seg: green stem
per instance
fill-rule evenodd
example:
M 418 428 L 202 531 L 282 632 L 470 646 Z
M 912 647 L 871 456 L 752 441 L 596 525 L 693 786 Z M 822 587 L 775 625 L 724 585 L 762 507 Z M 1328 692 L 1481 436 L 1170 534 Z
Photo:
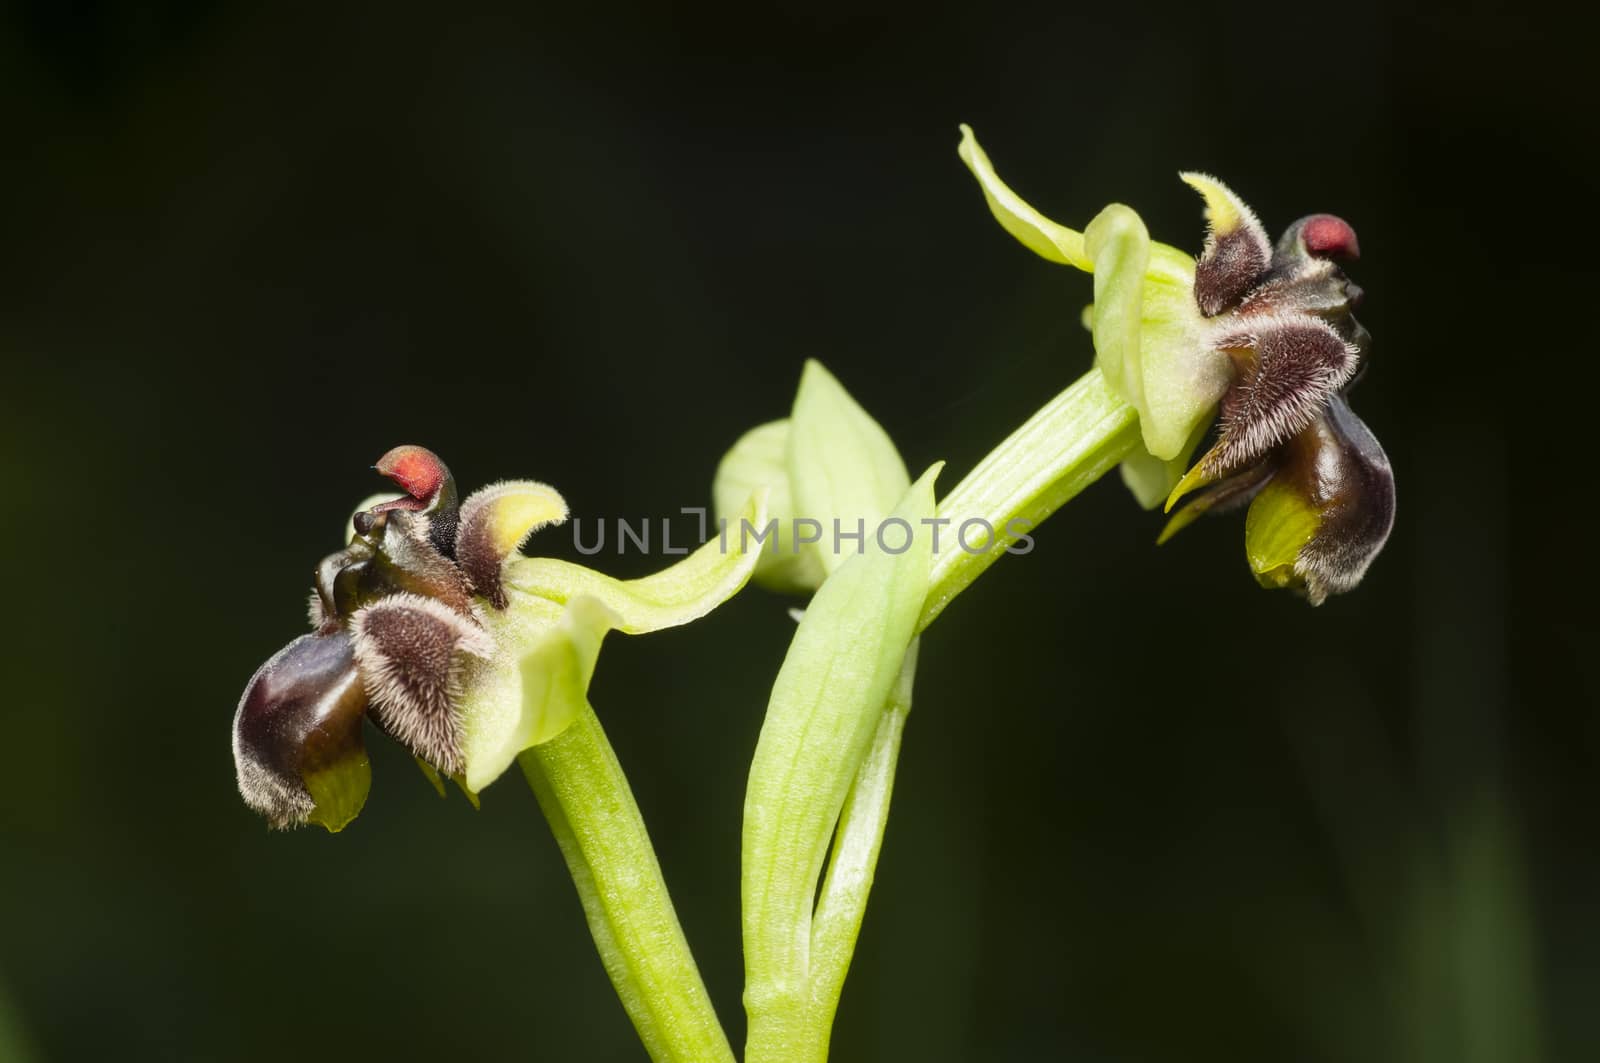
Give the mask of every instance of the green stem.
M 732 1063 L 734 1056 L 719 1023 L 674 910 L 643 821 L 624 774 L 592 709 L 586 705 L 576 721 L 557 738 L 529 749 L 518 758 L 566 860 L 604 966 L 650 1057 L 659 1063 Z
M 1075 495 L 1122 461 L 1140 441 L 1137 412 L 1113 394 L 1098 369 L 1092 369 L 1038 412 L 980 462 L 938 505 L 938 516 L 949 519 L 943 540 L 948 546 L 933 559 L 930 587 L 917 628 L 924 630 L 952 599 L 1003 553 Z M 748 1061 L 780 1060 L 784 1063 L 823 1063 L 827 1057 L 832 1025 L 869 896 L 888 816 L 899 749 L 911 702 L 917 643 L 914 639 L 839 818 L 831 859 L 811 923 L 806 985 L 758 1002 L 752 1010 Z M 997 544 L 978 554 L 950 545 L 963 523 L 979 517 L 996 530 Z
M 808 1058 L 825 1061 L 834 1017 L 866 908 L 885 831 L 904 728 L 911 706 L 919 642 L 911 641 L 898 678 L 841 813 L 834 846 L 813 921 L 811 955 L 811 996 L 808 1019 L 813 1050 Z
M 953 598 L 1025 534 L 1031 531 L 1061 506 L 1124 459 L 1140 440 L 1138 416 L 1133 408 L 1114 395 L 1098 369 L 1091 369 L 994 449 L 939 503 L 938 516 L 950 519 L 943 547 L 934 558 L 929 592 L 918 629 L 925 629 Z M 952 541 L 963 522 L 980 518 L 995 530 L 997 541 L 992 548 L 976 553 L 955 546 Z

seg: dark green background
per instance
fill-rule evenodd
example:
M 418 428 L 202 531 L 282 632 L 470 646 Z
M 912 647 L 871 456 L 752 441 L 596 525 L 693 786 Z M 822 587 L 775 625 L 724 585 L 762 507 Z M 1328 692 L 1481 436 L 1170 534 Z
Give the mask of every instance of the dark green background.
M 1360 591 L 1317 610 L 1252 585 L 1238 517 L 1213 520 L 1157 551 L 1158 526 L 1113 482 L 1094 487 L 964 595 L 928 635 L 888 842 L 836 1033 L 837 1060 L 1588 1060 L 1600 1055 L 1600 863 L 1593 840 L 1600 748 L 1584 376 L 1594 358 L 1594 188 L 1575 152 L 1594 130 L 1589 38 L 1525 5 L 1430 15 L 1339 3 L 1307 14 L 1134 4 L 1032 15 L 1008 6 L 824 15 L 805 3 L 761 12 L 529 11 L 516 18 L 247 4 L 36 3 L 9 8 L 0 37 L 0 501 L 6 553 L 0 823 L 0 1022 L 45 1060 L 637 1059 L 534 800 L 514 777 L 487 791 L 482 812 L 434 796 L 397 748 L 377 742 L 369 808 L 345 834 L 271 834 L 236 798 L 227 734 L 236 699 L 255 666 L 301 630 L 309 575 L 355 501 L 381 485 L 366 467 L 391 444 L 419 441 L 443 453 L 466 489 L 500 476 L 551 481 L 583 518 L 661 516 L 706 501 L 715 461 L 744 428 L 784 413 L 805 356 L 821 357 L 892 434 L 913 469 L 947 458 L 946 486 L 1089 362 L 1086 277 L 1032 257 L 997 229 L 955 153 L 957 122 L 973 122 L 1004 176 L 1052 217 L 1080 224 L 1113 198 L 1139 209 L 1157 238 L 1197 250 L 1201 206 L 1174 171 L 1203 168 L 1233 184 L 1274 230 L 1313 210 L 1343 214 L 1360 232 L 1373 364 L 1354 401 L 1393 456 L 1401 495 L 1395 536 Z M 742 783 L 768 689 L 792 626 L 781 600 L 753 590 L 693 628 L 608 644 L 592 695 L 631 777 L 729 1033 L 740 1039 L 737 858 Z M 659 563 L 633 554 L 604 565 L 634 575 Z M 575 557 L 565 529 L 534 548 Z

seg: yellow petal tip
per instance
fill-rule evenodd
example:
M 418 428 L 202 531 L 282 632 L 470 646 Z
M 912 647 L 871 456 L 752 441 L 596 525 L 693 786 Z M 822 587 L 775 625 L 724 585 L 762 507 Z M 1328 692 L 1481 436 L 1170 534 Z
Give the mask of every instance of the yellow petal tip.
M 1227 234 L 1239 228 L 1250 215 L 1242 200 L 1219 180 L 1204 173 L 1186 171 L 1179 174 L 1180 179 L 1198 192 L 1205 202 L 1207 218 L 1215 234 Z
M 493 485 L 474 494 L 463 507 L 463 525 L 486 537 L 487 544 L 497 556 L 505 557 L 517 550 L 533 532 L 543 527 L 564 522 L 569 514 L 561 495 L 548 485 L 531 481 L 510 481 Z

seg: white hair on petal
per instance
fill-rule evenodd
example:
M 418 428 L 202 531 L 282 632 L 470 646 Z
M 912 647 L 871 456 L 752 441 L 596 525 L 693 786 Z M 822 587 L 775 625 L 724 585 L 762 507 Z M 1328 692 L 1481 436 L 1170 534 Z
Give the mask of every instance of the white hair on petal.
M 257 760 L 241 741 L 239 717 L 257 677 L 253 676 L 236 710 L 231 742 L 236 768 L 236 779 L 239 792 L 246 805 L 263 816 L 272 828 L 282 830 L 305 825 L 315 807 L 315 801 L 299 780 L 288 780 Z M 258 669 L 257 676 L 273 662 L 269 661 Z
M 461 772 L 459 701 L 461 696 L 462 655 L 488 659 L 494 652 L 493 639 L 474 620 L 436 600 L 409 593 L 397 593 L 359 610 L 352 619 L 351 629 L 355 658 L 377 719 L 384 729 L 422 758 L 449 774 Z
M 1259 347 L 1275 333 L 1306 331 L 1320 333 L 1343 352 L 1337 363 L 1313 365 L 1307 379 L 1276 403 L 1249 408 L 1247 420 L 1225 412 L 1221 421 L 1219 445 L 1206 460 L 1220 473 L 1257 457 L 1304 429 L 1324 407 L 1330 396 L 1351 379 L 1359 366 L 1360 350 L 1343 339 L 1333 327 L 1319 317 L 1292 313 L 1271 313 L 1228 322 L 1230 326 L 1213 329 L 1212 345 L 1220 350 L 1252 349 L 1257 352 L 1257 364 L 1247 379 L 1233 386 L 1254 390 L 1260 381 L 1270 382 L 1271 367 L 1260 363 Z
M 262 815 L 274 829 L 286 829 L 306 825 L 315 807 L 314 799 L 299 785 L 290 785 L 285 779 L 246 755 L 241 755 L 238 740 L 235 736 L 234 745 L 238 789 L 246 805 Z

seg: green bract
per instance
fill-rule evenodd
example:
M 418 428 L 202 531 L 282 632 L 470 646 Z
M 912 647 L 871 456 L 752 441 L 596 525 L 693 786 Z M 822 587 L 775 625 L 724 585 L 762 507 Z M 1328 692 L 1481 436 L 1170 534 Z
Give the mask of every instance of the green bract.
M 910 483 L 905 465 L 887 434 L 818 361 L 807 361 L 789 419 L 759 425 L 742 436 L 719 463 L 712 488 L 717 517 L 733 528 L 739 523 L 737 509 L 754 489 L 768 489 L 768 533 L 755 572 L 755 581 L 773 590 L 799 592 L 815 590 L 849 555 L 837 547 L 837 532 L 846 532 L 853 547 L 858 530 L 871 535 L 873 523 L 892 507 Z
M 747 432 L 724 457 L 717 470 L 713 486 L 714 509 L 720 526 L 725 521 L 735 535 L 741 532 L 737 517 L 743 500 L 756 490 L 768 490 L 768 526 L 749 532 L 762 538 L 753 580 L 760 585 L 779 592 L 809 593 L 821 584 L 824 574 L 820 552 L 811 544 L 797 544 L 794 540 L 794 520 L 797 511 L 793 502 L 788 465 L 790 423 L 787 419 L 767 423 Z
M 1094 273 L 1094 302 L 1085 316 L 1094 336 L 1097 364 L 1114 393 L 1138 412 L 1143 446 L 1128 456 L 1123 478 L 1147 509 L 1162 500 L 1181 476 L 1232 378 L 1228 358 L 1205 342 L 1205 322 L 1193 297 L 1195 263 L 1189 254 L 1151 240 L 1136 212 L 1117 203 L 1105 208 L 1082 233 L 1046 219 L 1001 181 L 968 126 L 962 126 L 961 157 L 978 181 L 991 210 L 1002 226 L 1028 248 L 1050 261 Z
M 841 977 L 824 979 L 834 990 L 812 999 L 819 974 L 811 964 L 817 885 L 840 814 L 895 687 L 926 596 L 931 555 L 931 535 L 926 520 L 934 515 L 933 484 L 938 465 L 913 484 L 885 523 L 894 529 L 893 554 L 871 539 L 864 554 L 849 557 L 823 584 L 806 610 L 775 683 L 752 765 L 745 805 L 742 887 L 746 970 L 746 1005 L 751 1023 L 747 1062 L 811 1058 L 795 1051 L 810 1044 L 824 1050 Z
M 760 426 L 741 438 L 719 465 L 714 488 L 720 517 L 731 519 L 729 500 L 761 486 L 782 502 L 772 510 L 780 522 L 756 577 L 779 590 L 819 589 L 806 608 L 772 692 L 751 770 L 745 805 L 742 870 L 747 1009 L 751 1020 L 746 1062 L 824 1060 L 833 1016 L 866 903 L 884 825 L 915 669 L 915 641 L 932 570 L 935 466 L 913 485 L 889 436 L 819 363 L 807 362 L 789 419 Z M 833 856 L 819 900 L 818 885 L 831 844 Z

